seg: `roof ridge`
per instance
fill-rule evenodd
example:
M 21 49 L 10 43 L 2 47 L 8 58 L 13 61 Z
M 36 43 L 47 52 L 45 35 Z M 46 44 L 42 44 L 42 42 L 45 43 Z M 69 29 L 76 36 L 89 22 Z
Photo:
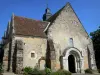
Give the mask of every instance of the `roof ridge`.
M 17 17 L 27 19 L 35 21 L 46 22 L 48 21 L 46 21 L 38 20 L 26 17 L 14 15 L 14 17 Z
M 65 5 L 60 9 L 55 13 L 55 14 L 50 17 L 47 21 L 50 21 L 52 23 L 60 13 L 66 5 Z
M 71 6 L 70 2 L 67 2 L 62 8 L 58 10 L 55 14 L 50 17 L 47 21 L 50 21 L 52 23 L 57 17 L 60 13 L 67 5 Z

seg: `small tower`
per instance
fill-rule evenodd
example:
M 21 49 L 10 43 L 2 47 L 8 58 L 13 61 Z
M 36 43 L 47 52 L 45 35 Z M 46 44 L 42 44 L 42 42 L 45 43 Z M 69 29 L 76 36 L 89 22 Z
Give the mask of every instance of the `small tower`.
M 43 16 L 43 21 L 45 21 L 49 19 L 52 15 L 49 8 L 47 7 L 45 11 L 45 14 Z

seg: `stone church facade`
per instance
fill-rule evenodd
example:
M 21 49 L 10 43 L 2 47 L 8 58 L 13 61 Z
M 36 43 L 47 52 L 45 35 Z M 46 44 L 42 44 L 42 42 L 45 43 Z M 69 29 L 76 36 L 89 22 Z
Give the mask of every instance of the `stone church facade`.
M 74 11 L 69 2 L 66 5 L 53 15 L 50 12 L 50 10 L 51 9 L 47 8 L 44 15 L 43 16 L 43 20 L 45 21 L 40 21 L 22 17 L 18 16 L 12 15 L 11 19 L 8 23 L 7 31 L 5 33 L 2 42 L 3 40 L 4 45 L 3 50 L 4 48 L 4 54 L 3 63 L 5 71 L 20 72 L 24 67 L 29 66 L 35 68 L 43 69 L 46 67 L 50 68 L 55 71 L 56 70 L 60 69 L 64 69 L 72 72 L 75 73 L 75 72 L 80 73 L 84 73 L 84 70 L 88 68 L 95 69 L 96 69 L 95 58 L 93 49 L 93 45 L 91 40 L 88 35 Z

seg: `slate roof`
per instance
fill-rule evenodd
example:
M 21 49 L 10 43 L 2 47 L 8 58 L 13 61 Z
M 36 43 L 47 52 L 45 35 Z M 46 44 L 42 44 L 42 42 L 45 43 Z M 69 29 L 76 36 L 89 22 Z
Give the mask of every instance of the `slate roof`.
M 49 22 L 47 22 L 36 20 L 31 19 L 18 16 L 14 16 L 14 24 L 15 34 L 18 35 L 32 36 L 41 37 L 46 37 L 46 34 L 43 32 L 46 27 L 47 27 L 48 23 Z

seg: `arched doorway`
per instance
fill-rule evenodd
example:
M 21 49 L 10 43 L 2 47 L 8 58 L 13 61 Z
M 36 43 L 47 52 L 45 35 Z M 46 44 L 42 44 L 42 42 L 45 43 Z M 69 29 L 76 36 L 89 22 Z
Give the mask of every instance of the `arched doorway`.
M 38 61 L 39 67 L 40 70 L 44 70 L 46 66 L 45 59 L 45 57 L 41 57 Z
M 69 55 L 68 60 L 69 71 L 73 73 L 75 73 L 75 59 L 73 55 Z
M 70 49 L 66 49 L 64 52 L 63 57 L 63 67 L 64 69 L 69 71 L 73 73 L 77 72 L 76 73 L 84 72 L 82 70 L 84 66 L 83 59 L 81 52 L 76 48 L 68 48 Z

